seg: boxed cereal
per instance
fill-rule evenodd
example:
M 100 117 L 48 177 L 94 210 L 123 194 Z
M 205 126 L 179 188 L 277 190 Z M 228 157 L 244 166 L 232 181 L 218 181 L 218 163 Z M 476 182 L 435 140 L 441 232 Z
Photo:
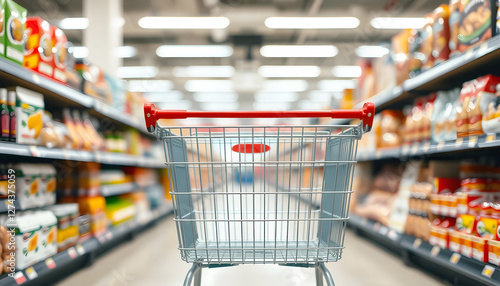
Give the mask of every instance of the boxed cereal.
M 53 72 L 53 52 L 52 37 L 50 31 L 50 26 L 48 22 L 38 17 L 28 17 L 26 21 L 26 32 L 25 30 L 26 40 L 24 54 L 24 61 L 23 66 L 30 69 L 45 75 L 51 77 Z
M 24 58 L 24 38 L 27 10 L 11 0 L 5 0 L 5 31 L 6 35 L 5 40 L 5 57 L 21 65 L 23 64 Z

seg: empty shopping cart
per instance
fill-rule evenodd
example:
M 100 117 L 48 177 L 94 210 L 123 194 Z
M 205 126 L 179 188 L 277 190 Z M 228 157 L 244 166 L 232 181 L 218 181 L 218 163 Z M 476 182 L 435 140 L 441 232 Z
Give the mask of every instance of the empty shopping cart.
M 211 112 L 168 110 L 159 110 L 152 104 L 145 104 L 145 114 L 147 129 L 163 142 L 174 209 L 174 215 L 182 260 L 194 264 L 186 277 L 184 285 L 200 285 L 202 267 L 215 267 L 245 264 L 277 264 L 289 266 L 315 267 L 317 285 L 323 285 L 323 275 L 329 285 L 334 285 L 333 278 L 323 263 L 340 260 L 344 244 L 344 234 L 348 216 L 351 187 L 358 141 L 364 132 L 370 131 L 375 110 L 372 103 L 366 103 L 362 109 L 355 110 L 305 111 L 274 112 L 270 111 Z M 190 117 L 205 118 L 269 118 L 270 122 L 293 117 L 305 117 L 356 118 L 362 120 L 356 125 L 286 125 L 270 124 L 266 126 L 213 126 L 209 127 L 165 126 L 158 124 L 158 119 L 185 119 Z

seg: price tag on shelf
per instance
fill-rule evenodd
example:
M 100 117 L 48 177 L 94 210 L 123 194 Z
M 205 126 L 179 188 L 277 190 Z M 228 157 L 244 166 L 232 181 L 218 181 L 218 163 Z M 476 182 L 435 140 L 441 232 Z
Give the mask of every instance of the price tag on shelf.
M 70 151 L 69 151 L 66 149 L 62 149 L 63 158 L 66 158 L 64 159 L 69 160 L 71 157 Z
M 398 238 L 398 233 L 392 229 L 388 231 L 387 236 L 388 237 L 392 240 L 397 240 Z
M 376 153 L 376 158 L 381 158 L 382 154 L 382 151 L 381 150 L 377 150 Z
M 476 136 L 470 136 L 469 138 L 468 147 L 471 148 L 476 147 L 476 144 L 478 140 L 478 137 Z
M 496 140 L 496 134 L 488 134 L 486 140 L 486 142 L 491 142 Z
M 431 144 L 431 143 L 432 142 L 428 141 L 424 143 L 422 149 L 424 153 L 427 153 L 430 148 Z
M 37 74 L 33 73 L 32 76 L 33 81 L 37 84 L 40 84 L 40 76 Z
M 411 150 L 412 155 L 418 154 L 417 153 L 419 148 L 419 143 L 414 143 Z
M 100 243 L 104 243 L 106 240 L 106 238 L 102 235 L 98 235 L 97 238 Z
M 29 280 L 33 280 L 37 278 L 38 276 L 38 275 L 34 268 L 32 267 L 28 267 L 30 268 L 27 268 L 25 272 L 27 277 L 28 277 Z
M 473 57 L 474 54 L 473 49 L 469 49 L 465 54 L 465 59 L 469 59 Z
M 31 145 L 33 146 L 29 146 L 29 150 L 30 150 L 32 156 L 35 157 L 40 157 L 40 152 L 37 147 L 38 146 Z
M 72 260 L 73 259 L 76 258 L 78 255 L 74 247 L 72 247 L 67 250 L 68 254 Z
M 113 238 L 113 234 L 112 233 L 108 231 L 105 235 L 108 240 L 111 240 Z
M 449 263 L 456 264 L 459 262 L 459 261 L 461 257 L 461 255 L 457 253 L 453 253 L 449 260 L 451 262 Z
M 94 153 L 96 163 L 97 162 L 102 162 L 102 157 L 100 152 L 98 151 Z
M 443 149 L 445 145 L 445 142 L 439 142 L 436 147 L 437 150 L 439 151 Z
M 83 246 L 81 244 L 77 244 L 79 245 L 76 245 L 76 251 L 77 251 L 79 255 L 83 255 L 85 254 L 85 250 Z
M 488 48 L 488 44 L 489 43 L 485 42 L 479 46 L 478 53 L 477 51 L 478 56 L 481 56 L 485 54 Z
M 495 270 L 495 268 L 493 268 L 493 267 L 489 265 L 485 265 L 481 273 L 483 275 L 489 278 L 491 278 Z
M 373 226 L 373 230 L 378 231 L 381 225 L 381 224 L 377 222 L 377 224 L 376 222 Z
M 367 218 L 363 218 L 361 222 L 362 225 L 366 225 L 368 223 L 368 219 Z
M 56 267 L 56 264 L 54 260 L 50 257 L 46 259 L 45 262 L 46 266 L 50 269 L 52 269 Z
M 455 147 L 457 148 L 460 148 L 464 141 L 464 138 L 462 137 L 459 138 L 458 137 L 455 143 Z
M 18 285 L 20 285 L 27 281 L 25 276 L 24 275 L 21 271 L 19 271 L 15 273 L 13 277 L 15 281 Z
M 422 241 L 420 238 L 416 238 L 413 243 L 413 247 L 416 248 L 417 248 L 421 245 Z
M 406 155 L 408 152 L 410 148 L 410 145 L 406 144 L 402 147 L 402 155 Z
M 379 233 L 382 235 L 386 236 L 389 230 L 388 227 L 384 226 L 381 226 L 379 229 Z
M 439 253 L 440 251 L 440 247 L 438 246 L 434 246 L 431 250 L 431 255 L 436 257 Z

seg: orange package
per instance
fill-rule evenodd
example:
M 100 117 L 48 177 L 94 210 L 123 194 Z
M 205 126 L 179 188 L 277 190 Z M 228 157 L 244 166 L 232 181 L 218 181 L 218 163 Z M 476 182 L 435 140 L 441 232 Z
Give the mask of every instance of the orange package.
M 50 77 L 52 77 L 53 69 L 53 50 L 52 39 L 50 31 L 50 26 L 48 22 L 39 17 L 28 17 L 26 21 L 26 27 L 25 34 L 26 38 L 24 55 L 24 61 L 23 66 L 30 69 Z
M 433 30 L 433 49 L 432 53 L 434 60 L 433 65 L 436 65 L 448 59 L 450 52 L 449 44 L 450 38 L 450 29 L 449 24 L 450 10 L 448 5 L 443 4 L 434 10 L 434 22 L 432 32 Z
M 432 54 L 433 50 L 433 28 L 434 20 L 432 14 L 427 14 L 425 20 L 426 18 L 426 23 L 422 29 L 421 32 L 422 43 L 420 47 L 420 51 L 422 54 L 422 70 L 424 71 L 429 69 L 433 67 L 434 58 Z
M 450 12 L 449 21 L 450 36 L 449 40 L 449 44 L 450 56 L 459 53 L 458 47 L 459 41 L 459 37 L 458 39 L 459 34 L 460 20 L 461 16 L 460 9 L 460 0 L 450 0 L 449 7 Z
M 52 41 L 55 52 L 54 53 L 53 61 L 54 71 L 52 77 L 56 80 L 63 83 L 67 82 L 66 70 L 66 66 L 67 56 L 68 55 L 66 46 L 67 42 L 66 36 L 62 30 L 54 26 L 50 26 L 52 37 Z

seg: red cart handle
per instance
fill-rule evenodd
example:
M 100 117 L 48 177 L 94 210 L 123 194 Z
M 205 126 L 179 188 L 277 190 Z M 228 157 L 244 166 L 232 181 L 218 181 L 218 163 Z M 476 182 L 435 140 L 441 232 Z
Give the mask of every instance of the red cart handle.
M 214 112 L 210 111 L 198 111 L 176 110 L 163 110 L 157 109 L 155 105 L 151 103 L 145 103 L 144 108 L 146 126 L 149 132 L 154 132 L 157 120 L 160 119 L 176 119 L 199 118 L 300 118 L 316 118 L 323 117 L 353 119 L 359 119 L 363 121 L 363 128 L 365 132 L 369 131 L 371 129 L 375 112 L 375 108 L 373 102 L 366 102 L 361 109 L 339 110 L 303 111 L 218 111 Z

